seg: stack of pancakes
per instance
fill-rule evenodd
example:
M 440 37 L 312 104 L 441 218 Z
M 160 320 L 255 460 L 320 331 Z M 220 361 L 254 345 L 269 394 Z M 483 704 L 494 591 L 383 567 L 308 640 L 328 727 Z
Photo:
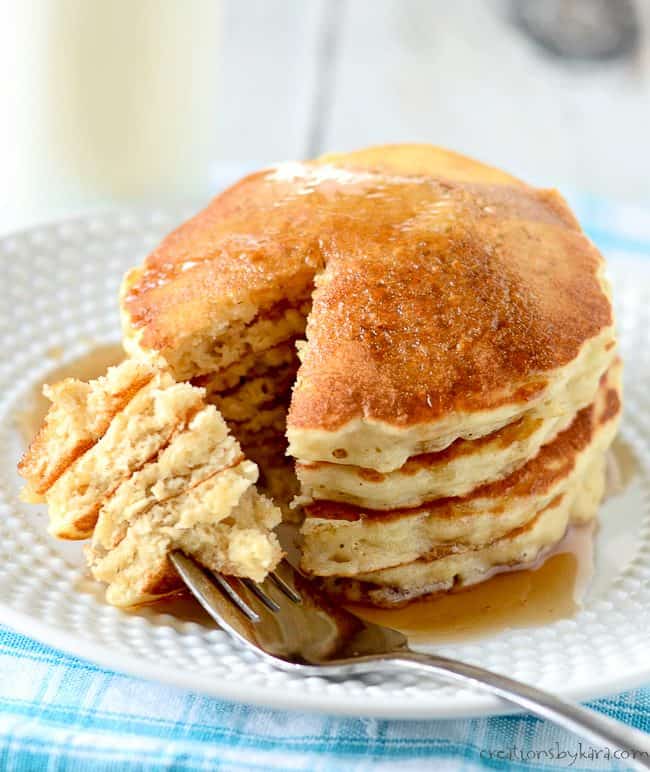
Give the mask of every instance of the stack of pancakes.
M 29 501 L 48 503 L 51 534 L 64 539 L 93 539 L 87 553 L 92 575 L 108 584 L 107 599 L 115 605 L 130 605 L 150 600 L 178 589 L 182 585 L 168 560 L 170 550 L 181 549 L 212 569 L 261 581 L 282 556 L 277 540 L 271 530 L 282 518 L 274 504 L 256 492 L 257 467 L 245 457 L 216 408 L 205 403 L 203 390 L 186 383 L 177 383 L 169 372 L 146 363 L 126 360 L 95 381 L 84 382 L 68 378 L 45 391 L 53 403 L 40 430 L 18 467 L 28 482 L 24 495 Z
M 381 486 L 387 477 L 402 475 L 401 490 L 417 497 L 418 483 L 410 487 L 410 469 L 418 470 L 415 477 L 429 474 L 440 486 L 438 495 L 411 506 L 395 507 L 372 496 L 372 504 L 348 504 L 345 500 L 359 501 L 349 483 L 355 472 L 348 470 L 344 476 L 348 483 L 336 489 L 328 488 L 329 500 L 317 500 L 308 505 L 304 529 L 303 563 L 312 572 L 327 579 L 328 590 L 354 601 L 368 601 L 381 606 L 395 605 L 418 596 L 480 581 L 496 568 L 531 563 L 561 539 L 570 523 L 582 524 L 594 517 L 604 491 L 606 451 L 616 432 L 620 410 L 620 363 L 615 362 L 602 377 L 593 402 L 562 422 L 569 424 L 533 455 L 518 455 L 514 473 L 499 464 L 506 451 L 528 446 L 530 427 L 521 419 L 476 441 L 458 440 L 443 451 L 412 458 L 399 470 L 383 475 L 373 470 L 355 469 L 364 490 L 366 473 Z M 444 464 L 447 457 L 455 469 L 441 479 L 438 464 Z M 474 479 L 468 463 L 476 455 L 478 462 Z M 458 478 L 453 471 L 468 472 Z
M 245 445 L 267 447 L 271 458 L 281 446 L 285 426 L 301 489 L 298 500 L 304 507 L 302 568 L 345 597 L 385 605 L 483 578 L 496 568 L 531 561 L 560 540 L 569 523 L 592 518 L 603 491 L 603 455 L 614 434 L 620 409 L 620 367 L 616 360 L 613 317 L 602 259 L 556 191 L 534 189 L 505 173 L 438 148 L 412 145 L 377 148 L 300 164 L 287 164 L 249 176 L 214 200 L 206 210 L 174 232 L 124 283 L 123 312 L 127 347 L 136 358 L 162 357 L 177 376 L 203 384 Z
M 603 490 L 603 456 L 614 434 L 620 409 L 620 376 L 610 299 L 602 259 L 557 192 L 533 188 L 503 172 L 433 146 L 408 145 L 378 148 L 277 167 L 249 176 L 216 198 L 207 209 L 169 235 L 141 266 L 127 274 L 122 294 L 125 346 L 135 359 L 169 369 L 175 379 L 203 387 L 249 455 L 260 463 L 266 484 L 285 500 L 299 486 L 283 460 L 285 448 L 295 461 L 304 511 L 302 567 L 344 597 L 386 605 L 483 578 L 496 569 L 533 560 L 558 542 L 569 524 L 592 518 Z

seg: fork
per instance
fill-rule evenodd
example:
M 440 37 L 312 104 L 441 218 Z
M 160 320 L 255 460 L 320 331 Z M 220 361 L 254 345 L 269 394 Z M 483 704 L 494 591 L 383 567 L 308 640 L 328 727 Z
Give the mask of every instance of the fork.
M 528 711 L 592 742 L 627 752 L 640 769 L 650 769 L 650 735 L 644 733 L 582 706 L 561 699 L 531 686 L 472 664 L 440 656 L 411 650 L 405 635 L 395 630 L 362 620 L 333 602 L 317 585 L 304 577 L 285 560 L 261 583 L 226 576 L 208 571 L 182 552 L 174 550 L 169 557 L 190 592 L 225 632 L 273 666 L 284 671 L 333 678 L 368 672 L 384 672 L 388 669 L 417 670 L 452 681 L 481 688 L 518 707 Z

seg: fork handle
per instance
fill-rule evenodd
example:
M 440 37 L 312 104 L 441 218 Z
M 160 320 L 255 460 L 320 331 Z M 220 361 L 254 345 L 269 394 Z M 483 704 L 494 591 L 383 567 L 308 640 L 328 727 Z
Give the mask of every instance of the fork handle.
M 568 702 L 531 686 L 471 664 L 439 656 L 409 651 L 391 656 L 392 662 L 402 667 L 424 670 L 446 679 L 479 687 L 501 698 L 590 741 L 628 752 L 636 761 L 639 768 L 650 769 L 650 735 L 580 705 Z

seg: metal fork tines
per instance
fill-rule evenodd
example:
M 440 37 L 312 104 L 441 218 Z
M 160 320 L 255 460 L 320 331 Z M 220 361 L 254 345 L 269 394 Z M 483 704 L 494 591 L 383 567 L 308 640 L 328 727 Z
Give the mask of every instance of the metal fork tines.
M 209 573 L 188 556 L 176 550 L 169 557 L 190 591 L 223 630 L 277 668 L 327 677 L 340 677 L 358 673 L 384 671 L 391 669 L 418 669 L 442 679 L 485 689 L 503 700 L 551 721 L 595 743 L 629 751 L 636 767 L 650 770 L 650 736 L 600 714 L 504 676 L 465 662 L 409 649 L 407 638 L 398 631 L 364 621 L 335 603 L 315 584 L 306 579 L 285 561 L 261 583 Z
M 205 609 L 216 621 L 220 623 L 221 605 L 215 606 L 215 596 L 213 585 L 220 590 L 224 597 L 240 610 L 246 619 L 256 624 L 262 621 L 259 613 L 255 610 L 243 591 L 244 587 L 263 604 L 268 611 L 275 613 L 282 611 L 280 605 L 269 593 L 269 589 L 248 578 L 227 577 L 215 572 L 208 572 L 193 560 L 178 550 L 170 555 L 173 564 L 189 590 Z M 269 572 L 267 581 L 277 588 L 291 603 L 298 604 L 302 601 L 297 591 L 275 572 Z

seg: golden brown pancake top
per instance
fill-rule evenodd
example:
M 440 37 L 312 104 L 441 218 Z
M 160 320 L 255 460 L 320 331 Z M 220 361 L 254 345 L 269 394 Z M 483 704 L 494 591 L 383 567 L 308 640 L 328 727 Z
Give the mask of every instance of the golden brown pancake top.
M 536 190 L 495 169 L 434 147 L 413 145 L 372 149 L 303 164 L 289 164 L 248 177 L 215 199 L 206 210 L 167 237 L 131 280 L 124 304 L 133 324 L 143 330 L 142 345 L 158 349 L 174 346 L 183 336 L 205 329 L 210 318 L 242 303 L 251 303 L 263 310 L 309 294 L 316 278 L 305 352 L 289 415 L 289 427 L 335 429 L 357 417 L 373 418 L 399 426 L 436 419 L 451 412 L 490 409 L 507 402 L 528 400 L 545 387 L 544 374 L 574 360 L 584 342 L 612 323 L 612 309 L 597 277 L 602 257 L 582 232 L 562 198 L 554 191 Z

